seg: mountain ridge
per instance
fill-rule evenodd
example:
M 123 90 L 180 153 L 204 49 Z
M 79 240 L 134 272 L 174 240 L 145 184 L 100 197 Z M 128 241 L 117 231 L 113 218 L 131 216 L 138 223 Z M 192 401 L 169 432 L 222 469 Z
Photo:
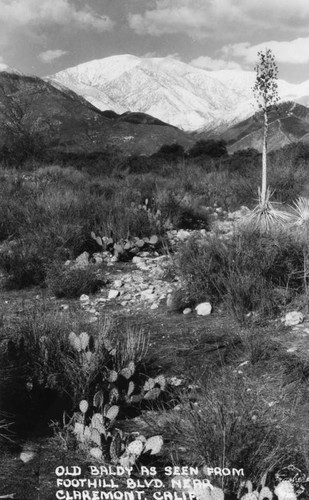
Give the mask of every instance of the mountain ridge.
M 86 62 L 59 72 L 46 78 L 52 83 L 60 83 L 82 95 L 95 106 L 102 110 L 110 109 L 120 114 L 126 111 L 142 112 L 189 132 L 213 130 L 225 130 L 237 122 L 245 119 L 258 110 L 252 91 L 255 79 L 255 72 L 231 70 L 208 71 L 172 58 L 141 58 L 128 54 L 124 54 Z M 309 80 L 297 85 L 278 79 L 279 94 L 283 102 L 292 100 L 304 104 L 309 104 Z

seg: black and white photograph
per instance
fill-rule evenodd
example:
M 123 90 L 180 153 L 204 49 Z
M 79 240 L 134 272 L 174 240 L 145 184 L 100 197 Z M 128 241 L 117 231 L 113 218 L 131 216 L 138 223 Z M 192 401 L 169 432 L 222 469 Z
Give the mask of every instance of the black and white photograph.
M 0 499 L 29 500 L 309 500 L 309 1 L 301 0 L 0 0 Z

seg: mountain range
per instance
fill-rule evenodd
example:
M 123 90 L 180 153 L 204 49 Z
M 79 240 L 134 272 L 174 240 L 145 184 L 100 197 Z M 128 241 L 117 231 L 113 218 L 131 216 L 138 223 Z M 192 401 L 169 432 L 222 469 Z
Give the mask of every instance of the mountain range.
M 252 90 L 255 79 L 255 72 L 230 70 L 208 71 L 193 66 L 172 58 L 141 58 L 131 55 L 118 55 L 84 63 L 52 75 L 48 79 L 51 83 L 63 85 L 82 96 L 100 110 L 112 110 L 119 114 L 129 111 L 146 113 L 186 131 L 214 131 L 223 132 L 229 127 L 254 114 L 257 109 Z M 292 101 L 305 105 L 309 104 L 309 80 L 299 84 L 292 84 L 278 79 L 279 95 L 283 102 Z
M 46 151 L 61 151 L 67 153 L 89 153 L 103 151 L 111 147 L 115 150 L 125 151 L 127 155 L 153 154 L 164 144 L 180 144 L 186 149 L 193 144 L 193 139 L 184 132 L 164 122 L 144 113 L 126 113 L 119 115 L 113 111 L 105 112 L 99 110 L 82 97 L 61 85 L 55 85 L 36 77 L 22 75 L 7 69 L 0 71 L 0 151 L 4 149 L 14 152 L 16 147 L 32 149 L 40 145 Z
M 225 141 L 229 152 L 247 148 L 261 149 L 263 124 L 263 117 L 253 105 L 252 88 L 255 78 L 254 72 L 224 71 L 206 71 L 170 58 L 142 58 L 127 55 L 111 57 L 82 64 L 46 78 L 25 75 L 0 63 L 0 150 L 14 151 L 18 143 L 24 149 L 35 147 L 39 143 L 46 153 L 53 151 L 78 154 L 89 154 L 110 150 L 123 152 L 127 155 L 152 155 L 164 145 L 178 144 L 188 151 L 197 140 L 213 138 Z M 279 94 L 283 102 L 271 112 L 269 119 L 269 150 L 278 148 L 295 141 L 309 142 L 309 108 L 303 105 L 309 102 L 309 81 L 298 85 L 279 80 Z

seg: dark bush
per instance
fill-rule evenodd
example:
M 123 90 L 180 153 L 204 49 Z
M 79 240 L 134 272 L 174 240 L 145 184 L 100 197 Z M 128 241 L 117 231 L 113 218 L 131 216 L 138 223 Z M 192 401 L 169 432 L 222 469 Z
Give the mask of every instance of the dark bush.
M 53 293 L 58 298 L 77 298 L 84 294 L 91 294 L 97 292 L 105 283 L 102 276 L 98 271 L 99 270 L 90 266 L 84 269 L 77 268 L 70 266 L 63 266 L 63 264 L 59 262 L 55 262 L 48 268 L 46 280 L 48 286 Z
M 212 158 L 219 158 L 223 156 L 227 155 L 226 143 L 222 140 L 215 140 L 211 139 L 209 140 L 201 140 L 197 141 L 193 147 L 188 151 L 188 155 L 190 158 L 194 158 L 202 156 L 208 156 Z

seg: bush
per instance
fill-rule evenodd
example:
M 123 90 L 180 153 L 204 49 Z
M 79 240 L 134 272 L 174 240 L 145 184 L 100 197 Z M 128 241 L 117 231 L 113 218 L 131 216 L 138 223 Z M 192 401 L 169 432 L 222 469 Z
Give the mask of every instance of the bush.
M 44 282 L 46 273 L 45 271 L 46 261 L 40 250 L 33 242 L 26 240 L 21 240 L 13 243 L 12 245 L 4 247 L 0 253 L 0 268 L 4 271 L 6 280 L 6 286 L 11 289 L 20 289 L 34 285 L 42 285 Z
M 90 265 L 85 269 L 73 267 L 71 265 L 65 266 L 59 262 L 55 262 L 48 268 L 46 280 L 48 286 L 53 293 L 58 298 L 77 298 L 84 294 L 91 294 L 97 292 L 105 283 L 98 269 L 93 267 Z
M 302 290 L 303 284 L 302 280 L 303 260 L 301 245 L 291 236 L 284 234 L 261 234 L 250 231 L 244 231 L 237 234 L 229 241 L 223 241 L 216 237 L 208 238 L 192 238 L 182 247 L 179 264 L 181 273 L 185 283 L 189 296 L 196 301 L 207 299 L 216 302 L 224 301 L 230 310 L 241 323 L 245 321 L 247 314 L 254 312 L 264 316 L 268 316 L 275 312 L 280 306 L 284 305 L 277 290 L 287 288 L 294 294 Z
M 209 214 L 202 208 L 184 204 L 184 202 L 176 198 L 176 195 L 172 191 L 166 190 L 157 195 L 157 205 L 161 213 L 162 219 L 167 225 L 171 225 L 177 229 L 203 229 L 210 230 L 210 221 Z
M 109 392 L 114 386 L 107 376 L 112 371 L 119 372 L 131 363 L 135 366 L 134 379 L 136 387 L 144 384 L 147 370 L 147 353 L 148 343 L 147 338 L 141 328 L 126 321 L 118 326 L 108 319 L 91 324 L 85 320 L 82 312 L 74 311 L 59 311 L 58 307 L 45 304 L 25 309 L 10 332 L 10 338 L 1 343 L 1 373 L 9 372 L 10 376 L 5 379 L 6 385 L 2 384 L 0 394 L 1 406 L 14 415 L 18 430 L 38 429 L 42 425 L 46 426 L 50 419 L 62 420 L 64 411 L 71 413 L 82 399 L 92 400 L 99 386 L 107 392 L 105 404 L 111 396 Z M 126 379 L 122 377 L 119 382 L 125 385 Z
M 227 155 L 226 143 L 222 140 L 198 140 L 195 144 L 188 152 L 188 157 L 195 158 L 201 156 L 208 156 L 212 158 L 218 158 L 222 156 Z
M 212 467 L 244 469 L 244 476 L 258 483 L 264 474 L 275 466 L 277 470 L 292 463 L 304 469 L 306 465 L 300 444 L 297 443 L 297 429 L 288 423 L 292 413 L 297 412 L 296 408 L 282 404 L 272 404 L 288 397 L 284 387 L 268 383 L 266 387 L 261 388 L 260 378 L 256 376 L 247 377 L 243 372 L 224 367 L 215 377 L 209 377 L 197 393 L 196 404 L 192 404 L 192 395 L 184 393 L 181 399 L 181 408 L 174 422 L 167 418 L 163 427 L 156 428 L 157 432 L 161 432 L 166 441 L 173 442 L 173 451 L 180 447 L 185 449 L 185 463 L 206 465 Z M 237 478 L 225 476 L 216 479 L 220 481 L 218 485 L 232 490 L 233 486 L 237 488 Z

